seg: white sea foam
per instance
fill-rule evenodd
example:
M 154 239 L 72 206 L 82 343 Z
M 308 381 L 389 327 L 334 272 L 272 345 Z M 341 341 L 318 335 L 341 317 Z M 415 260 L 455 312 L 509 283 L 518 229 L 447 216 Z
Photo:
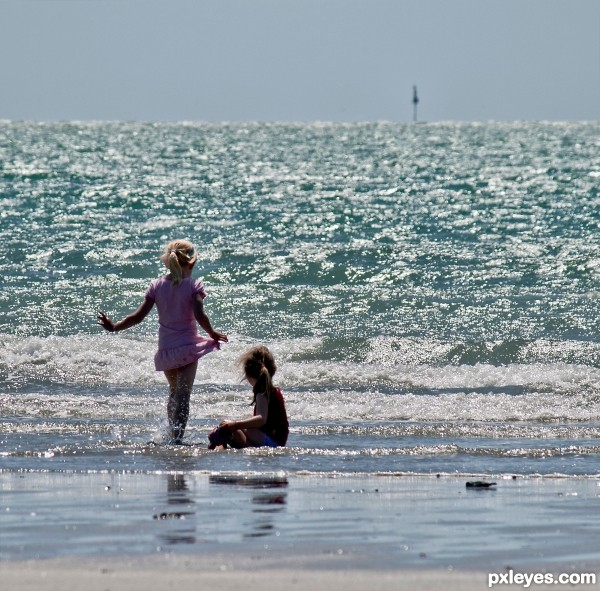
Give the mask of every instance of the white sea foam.
M 322 345 L 318 339 L 275 342 L 271 346 L 279 365 L 275 381 L 284 389 L 290 414 L 299 420 L 318 421 L 357 420 L 408 421 L 588 421 L 597 419 L 596 407 L 599 397 L 600 370 L 590 366 L 561 363 L 525 363 L 497 366 L 486 364 L 464 365 L 394 365 L 385 357 L 383 362 L 360 363 L 312 361 L 293 361 Z M 18 392 L 26 384 L 29 395 L 21 394 L 17 406 L 24 412 L 37 412 L 51 416 L 85 415 L 89 410 L 90 416 L 146 417 L 146 408 L 138 408 L 140 395 L 149 396 L 156 406 L 154 413 L 160 417 L 165 393 L 165 378 L 152 365 L 155 344 L 152 339 L 100 334 L 69 337 L 28 338 L 4 337 L 0 355 L 0 367 L 6 374 L 9 391 Z M 222 417 L 241 412 L 248 403 L 249 387 L 243 383 L 241 370 L 235 362 L 252 341 L 238 337 L 218 351 L 202 359 L 197 376 L 194 402 L 200 416 Z M 60 385 L 71 388 L 66 394 Z
M 333 386 L 364 388 L 371 390 L 384 389 L 393 393 L 421 390 L 439 393 L 504 388 L 511 392 L 520 387 L 561 392 L 593 391 L 600 382 L 600 369 L 588 365 L 559 361 L 547 363 L 513 363 L 502 365 L 479 363 L 463 365 L 444 363 L 443 355 L 450 347 L 436 343 L 409 341 L 413 352 L 408 361 L 403 350 L 390 347 L 374 347 L 364 362 L 318 360 L 313 353 L 323 347 L 324 339 L 294 339 L 267 343 L 272 350 L 279 365 L 277 379 L 285 387 L 321 390 Z M 113 335 L 101 333 L 96 335 L 75 335 L 68 337 L 29 337 L 3 336 L 0 340 L 0 368 L 14 381 L 25 377 L 29 380 L 86 385 L 103 384 L 116 386 L 151 385 L 164 383 L 162 374 L 153 369 L 155 338 L 125 334 Z M 239 384 L 242 377 L 237 361 L 241 354 L 257 341 L 248 338 L 231 335 L 231 342 L 201 360 L 197 379 L 199 383 L 230 385 Z M 428 357 L 434 363 L 418 363 Z

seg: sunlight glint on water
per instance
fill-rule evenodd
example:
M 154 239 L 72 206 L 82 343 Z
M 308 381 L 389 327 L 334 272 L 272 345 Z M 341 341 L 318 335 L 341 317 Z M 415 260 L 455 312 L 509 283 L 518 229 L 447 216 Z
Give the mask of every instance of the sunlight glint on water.
M 171 470 L 324 472 L 598 474 L 600 378 L 599 315 L 600 144 L 597 124 L 574 123 L 390 124 L 251 124 L 0 123 L 0 266 L 3 277 L 0 305 L 0 470 Z M 205 302 L 213 324 L 231 335 L 231 344 L 202 361 L 194 395 L 188 445 L 178 449 L 153 443 L 165 427 L 165 384 L 152 366 L 157 327 L 154 315 L 138 328 L 118 335 L 101 334 L 94 321 L 98 307 L 118 318 L 137 307 L 150 280 L 162 273 L 158 259 L 163 243 L 179 235 L 192 239 L 202 252 L 196 275 L 203 276 L 209 296 Z M 259 340 L 274 350 L 293 428 L 288 450 L 233 452 L 218 457 L 205 452 L 206 433 L 223 417 L 246 415 L 250 398 L 235 362 L 244 349 Z

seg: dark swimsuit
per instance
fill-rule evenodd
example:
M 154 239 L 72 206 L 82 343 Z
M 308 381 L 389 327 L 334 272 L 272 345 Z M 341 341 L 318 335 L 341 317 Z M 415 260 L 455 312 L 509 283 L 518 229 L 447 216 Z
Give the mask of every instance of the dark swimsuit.
M 267 421 L 260 429 L 263 432 L 280 446 L 285 446 L 286 444 L 289 432 L 289 424 L 285 407 L 283 396 L 279 388 L 274 388 L 269 399 Z M 254 412 L 256 415 L 256 406 Z

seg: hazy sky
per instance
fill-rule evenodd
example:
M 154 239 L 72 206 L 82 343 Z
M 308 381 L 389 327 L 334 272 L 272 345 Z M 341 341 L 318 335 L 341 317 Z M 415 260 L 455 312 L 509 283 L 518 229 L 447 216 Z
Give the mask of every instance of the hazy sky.
M 420 120 L 600 120 L 600 0 L 0 0 L 0 119 L 55 119 L 198 120 L 336 120 L 412 120 L 412 84 L 418 85 Z

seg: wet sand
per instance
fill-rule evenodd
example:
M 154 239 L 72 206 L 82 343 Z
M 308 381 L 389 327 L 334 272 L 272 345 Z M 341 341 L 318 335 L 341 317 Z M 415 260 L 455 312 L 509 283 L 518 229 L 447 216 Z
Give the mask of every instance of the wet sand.
M 488 589 L 488 574 L 509 571 L 527 573 L 600 572 L 600 480 L 587 478 L 484 478 L 497 485 L 486 489 L 467 488 L 466 483 L 477 478 L 442 476 L 380 476 L 253 474 L 106 474 L 39 473 L 0 473 L 2 534 L 0 538 L 0 576 L 7 589 L 147 590 L 172 588 L 174 581 L 203 589 L 214 583 L 221 589 L 235 589 L 251 584 L 311 589 L 389 589 L 391 584 L 398 589 Z

